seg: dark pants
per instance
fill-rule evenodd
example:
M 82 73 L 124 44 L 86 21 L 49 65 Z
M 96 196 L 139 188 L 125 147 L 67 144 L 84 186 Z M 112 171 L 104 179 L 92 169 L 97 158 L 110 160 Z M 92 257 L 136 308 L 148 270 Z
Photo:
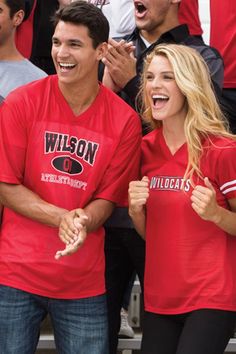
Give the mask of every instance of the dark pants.
M 143 354 L 223 354 L 229 340 L 233 333 L 235 324 L 235 312 L 209 309 L 191 311 L 190 313 L 177 315 L 161 315 L 148 312 L 145 313 L 143 331 L 143 336 L 141 352 Z
M 107 291 L 108 313 L 109 335 L 109 354 L 117 354 L 118 335 L 120 327 L 120 312 L 123 302 L 123 298 L 128 284 L 135 270 L 138 275 L 142 290 L 143 288 L 145 253 L 145 241 L 138 235 L 134 229 L 108 227 L 110 228 L 106 228 L 105 245 L 106 269 L 106 287 Z
M 126 286 L 125 291 L 123 296 L 122 307 L 124 309 L 127 311 L 128 311 L 131 296 L 134 283 L 136 276 L 136 272 L 133 272 L 133 273 L 130 278 L 127 285 Z

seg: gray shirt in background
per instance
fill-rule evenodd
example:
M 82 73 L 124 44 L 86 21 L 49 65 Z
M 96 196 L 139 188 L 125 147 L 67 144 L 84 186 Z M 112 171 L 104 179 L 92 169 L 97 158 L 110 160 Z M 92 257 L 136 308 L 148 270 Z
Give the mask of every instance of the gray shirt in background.
M 0 60 L 0 96 L 5 98 L 8 94 L 10 92 L 18 87 L 28 83 L 47 76 L 47 74 L 36 66 L 31 63 L 28 59 L 24 59 L 19 61 L 6 61 Z

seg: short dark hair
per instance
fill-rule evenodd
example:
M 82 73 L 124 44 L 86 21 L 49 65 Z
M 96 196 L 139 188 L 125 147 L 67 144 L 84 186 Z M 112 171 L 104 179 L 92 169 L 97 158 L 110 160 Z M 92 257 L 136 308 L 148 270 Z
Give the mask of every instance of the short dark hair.
M 88 28 L 90 38 L 92 39 L 93 47 L 96 48 L 100 44 L 108 41 L 109 33 L 109 24 L 107 19 L 104 15 L 101 10 L 92 4 L 87 2 L 83 0 L 80 0 L 73 2 L 63 8 L 58 10 L 55 14 L 53 20 L 55 27 L 59 21 L 69 22 L 78 25 L 82 25 Z
M 17 12 L 20 10 L 23 10 L 25 13 L 25 0 L 5 0 L 6 5 L 9 7 L 10 11 L 10 18 L 12 18 L 15 14 Z

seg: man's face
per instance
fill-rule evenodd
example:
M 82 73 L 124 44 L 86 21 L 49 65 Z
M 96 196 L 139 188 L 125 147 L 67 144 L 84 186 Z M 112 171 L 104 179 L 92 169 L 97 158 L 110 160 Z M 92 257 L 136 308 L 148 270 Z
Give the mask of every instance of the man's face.
M 157 27 L 162 25 L 165 20 L 167 14 L 171 4 L 171 0 L 132 0 L 134 1 L 135 11 L 135 19 L 136 25 L 138 29 L 147 31 L 152 31 Z
M 97 66 L 99 59 L 99 46 L 95 50 L 93 47 L 92 40 L 89 36 L 87 27 L 67 22 L 59 21 L 56 27 L 52 40 L 52 56 L 59 80 L 60 84 L 65 85 L 89 83 L 89 79 L 95 75 L 97 75 Z
M 0 45 L 4 44 L 9 37 L 11 37 L 14 28 L 13 23 L 13 19 L 10 18 L 10 10 L 8 6 L 6 4 L 4 0 L 0 0 Z

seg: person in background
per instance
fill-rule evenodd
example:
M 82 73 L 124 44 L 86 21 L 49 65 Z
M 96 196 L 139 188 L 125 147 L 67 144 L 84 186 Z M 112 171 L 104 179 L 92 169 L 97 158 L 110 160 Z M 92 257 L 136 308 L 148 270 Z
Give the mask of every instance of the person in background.
M 37 0 L 25 0 L 25 14 L 24 19 L 20 26 L 18 26 L 15 34 L 15 38 L 16 46 L 19 51 L 25 58 L 29 59 L 31 55 L 33 38 L 33 24 L 34 14 L 36 3 Z
M 90 2 L 100 7 L 108 19 L 110 24 L 110 37 L 122 37 L 128 34 L 132 33 L 135 28 L 135 19 L 134 12 L 135 8 L 133 0 L 122 0 L 118 1 L 114 0 L 87 0 Z M 188 25 L 190 34 L 198 37 L 202 39 L 203 29 L 202 31 L 201 22 L 199 16 L 199 11 L 198 0 L 182 0 L 180 4 L 179 15 L 179 23 Z
M 212 79 L 218 94 L 220 95 L 223 81 L 223 62 L 221 57 L 217 51 L 212 48 L 205 45 L 201 39 L 191 36 L 187 26 L 179 23 L 179 12 L 180 0 L 134 0 L 136 28 L 131 35 L 124 37 L 124 40 L 119 42 L 111 39 L 109 42 L 110 46 L 107 55 L 102 59 L 105 66 L 104 74 L 102 78 L 104 84 L 116 92 L 127 102 L 138 110 L 137 100 L 143 63 L 146 56 L 154 47 L 157 43 L 172 42 L 196 48 L 200 52 L 207 63 L 210 69 Z M 129 217 L 127 209 L 123 208 L 116 208 L 112 215 L 105 224 L 106 228 L 105 246 L 106 264 L 106 276 L 110 339 L 110 354 L 116 354 L 118 341 L 117 338 L 120 326 L 120 310 L 122 306 L 122 301 L 125 287 L 135 270 L 138 275 L 142 289 L 143 287 L 144 268 L 145 258 L 145 243 L 137 234 Z M 126 47 L 131 41 L 135 48 L 133 55 L 127 52 Z M 147 133 L 147 129 L 144 123 L 143 128 L 143 134 Z
M 229 122 L 231 131 L 235 134 L 236 132 L 236 58 L 235 54 L 236 42 L 236 5 L 234 0 L 226 0 L 223 2 L 219 0 L 210 0 L 210 44 L 219 50 L 223 58 L 225 67 L 223 88 L 222 95 L 220 102 L 222 104 L 222 108 Z
M 120 313 L 120 317 L 121 319 L 120 323 L 120 327 L 118 335 L 119 338 L 133 338 L 135 335 L 134 331 L 129 322 L 129 309 L 132 292 L 136 276 L 136 273 L 134 272 L 129 280 L 124 292 L 121 310 Z
M 227 131 L 227 122 L 220 109 L 213 91 L 209 71 L 202 57 L 193 49 L 185 46 L 172 44 L 160 44 L 146 57 L 141 87 L 143 117 L 154 129 L 142 139 L 142 153 L 141 180 L 131 182 L 129 188 L 129 213 L 139 234 L 146 239 L 146 257 L 144 295 L 145 299 L 145 313 L 141 354 L 222 354 L 233 332 L 236 318 L 236 263 L 235 259 L 236 245 L 236 164 L 231 162 L 236 160 L 236 137 Z
M 136 29 L 130 36 L 126 36 L 123 41 L 117 42 L 111 39 L 109 42 L 110 46 L 109 51 L 103 61 L 105 68 L 103 79 L 104 84 L 117 92 L 122 92 L 123 97 L 132 105 L 136 107 L 136 98 L 139 88 L 139 74 L 142 70 L 143 60 L 148 52 L 152 50 L 155 45 L 164 42 L 173 42 L 179 44 L 184 44 L 196 48 L 204 58 L 209 67 L 216 95 L 220 96 L 223 82 L 223 73 L 224 71 L 222 58 L 216 49 L 205 45 L 202 40 L 189 34 L 189 30 L 187 25 L 180 25 L 178 16 L 181 0 L 160 0 L 156 1 L 152 0 L 138 1 L 134 0 L 135 12 Z M 135 48 L 134 55 L 126 50 L 127 42 L 132 41 Z
M 115 94 L 98 82 L 98 65 L 106 50 L 109 31 L 109 23 L 101 11 L 94 6 L 83 1 L 77 1 L 59 10 L 55 16 L 55 29 L 52 40 L 52 55 L 57 75 L 50 75 L 11 92 L 0 106 L 0 201 L 4 206 L 0 240 L 0 333 L 1 353 L 35 353 L 39 337 L 41 323 L 48 313 L 53 324 L 56 347 L 59 354 L 108 354 L 107 315 L 104 274 L 104 231 L 102 225 L 111 213 L 115 204 L 127 205 L 128 182 L 138 176 L 141 138 L 141 126 L 138 114 Z M 70 253 L 71 257 L 61 257 Z
M 33 30 L 32 49 L 30 59 L 34 64 L 49 74 L 55 74 L 55 68 L 51 56 L 51 49 L 52 45 L 51 40 L 54 30 L 52 18 L 56 10 L 70 4 L 71 0 L 37 0 L 37 2 L 34 13 L 33 26 Z
M 84 0 L 93 4 L 101 9 L 104 14 L 107 18 L 109 22 L 110 26 L 110 31 L 109 36 L 113 38 L 114 37 L 121 37 L 125 35 L 130 34 L 133 30 L 135 25 L 134 22 L 134 11 L 133 0 L 118 0 L 120 1 L 114 0 Z M 71 1 L 77 1 L 73 0 Z
M 23 57 L 16 47 L 15 42 L 15 36 L 16 30 L 21 24 L 24 18 L 25 0 L 0 0 L 0 83 L 1 81 L 0 90 L 0 95 L 5 98 L 12 90 L 20 86 L 46 76 L 47 74 L 34 65 L 27 59 Z

